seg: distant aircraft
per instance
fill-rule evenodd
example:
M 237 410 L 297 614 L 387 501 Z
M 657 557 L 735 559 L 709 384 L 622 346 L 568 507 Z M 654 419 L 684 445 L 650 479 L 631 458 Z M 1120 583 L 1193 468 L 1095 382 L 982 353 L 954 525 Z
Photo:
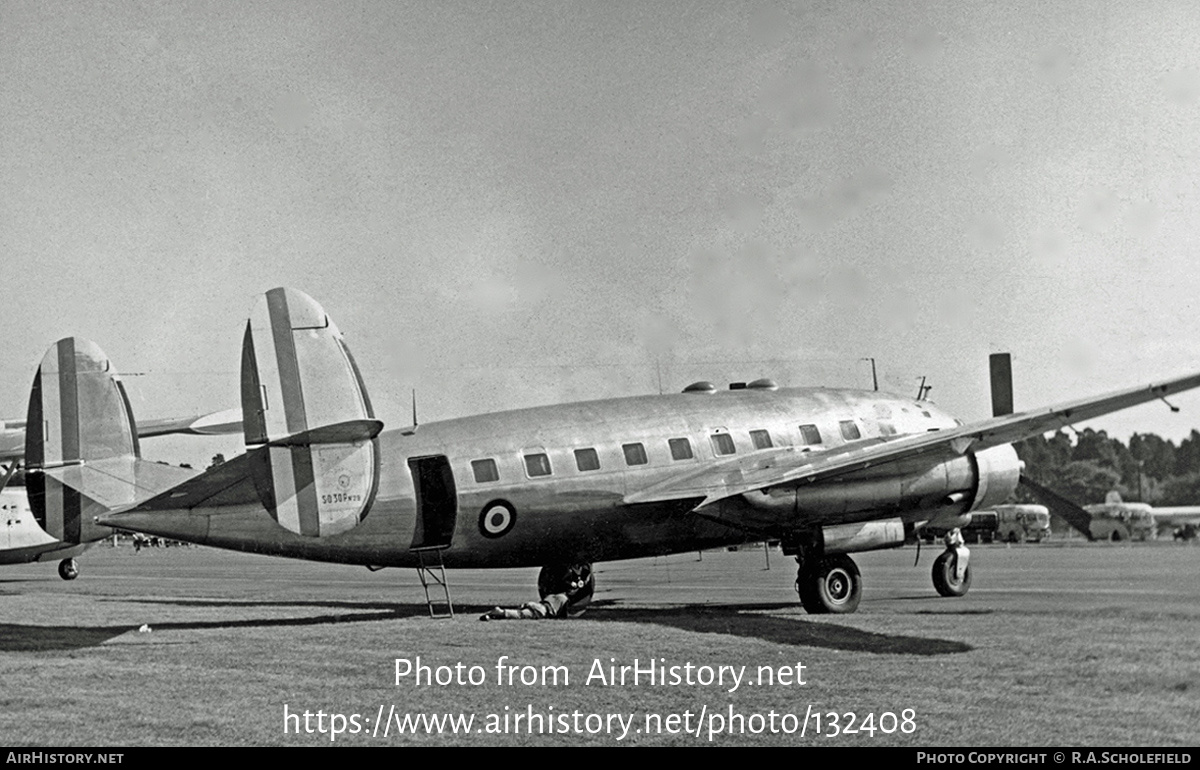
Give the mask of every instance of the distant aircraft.
M 993 418 L 965 426 L 927 401 L 868 391 L 778 387 L 767 379 L 723 390 L 699 382 L 674 395 L 644 396 L 524 409 L 457 419 L 383 432 L 343 337 L 321 306 L 298 290 L 277 288 L 258 300 L 243 336 L 241 391 L 247 453 L 192 478 L 177 481 L 144 477 L 145 464 L 126 451 L 107 460 L 102 475 L 89 458 L 76 468 L 29 462 L 44 491 L 30 496 L 38 516 L 56 516 L 70 495 L 80 493 L 113 511 L 97 519 L 103 524 L 222 548 L 371 567 L 415 567 L 424 574 L 432 569 L 542 566 L 542 578 L 562 573 L 569 565 L 691 551 L 748 541 L 777 540 L 799 562 L 797 588 L 802 605 L 812 613 L 852 613 L 861 601 L 861 576 L 849 553 L 899 546 L 914 527 L 966 525 L 971 512 L 1001 504 L 1019 484 L 1021 466 L 1011 442 L 1199 386 L 1200 374 L 1012 415 L 1011 375 L 993 361 Z M 942 596 L 962 596 L 971 584 L 968 548 L 951 541 L 933 566 L 933 583 Z M 77 420 L 106 418 L 80 411 Z M 553 581 L 538 581 L 543 594 Z
M 1200 527 L 1200 506 L 1153 507 L 1145 503 L 1123 501 L 1119 492 L 1114 490 L 1109 492 L 1104 503 L 1087 505 L 1083 507 L 1091 516 L 1089 530 L 1091 539 L 1112 541 L 1139 540 L 1143 541 L 1156 538 L 1163 527 L 1190 540 L 1184 533 L 1191 532 L 1193 538 L 1197 527 Z
M 80 573 L 76 557 L 98 540 L 113 534 L 113 529 L 96 525 L 91 519 L 108 509 L 94 505 L 72 488 L 52 487 L 49 506 L 45 506 L 45 470 L 89 476 L 97 487 L 126 486 L 130 480 L 142 488 L 146 481 L 132 476 L 120 482 L 104 478 L 106 464 L 125 465 L 135 460 L 145 466 L 141 474 L 147 478 L 180 480 L 197 473 L 140 460 L 138 437 L 179 433 L 206 434 L 240 431 L 240 415 L 231 411 L 199 417 L 144 421 L 135 425 L 124 388 L 108 357 L 93 343 L 79 338 L 65 338 L 49 348 L 35 377 L 29 412 L 31 421 L 5 421 L 0 432 L 0 463 L 4 463 L 0 484 L 0 508 L 5 526 L 0 536 L 0 565 L 60 559 L 58 574 L 65 580 L 72 580 Z M 28 461 L 40 471 L 27 476 L 28 492 L 42 495 L 43 505 L 32 507 L 25 488 L 8 486 L 28 452 Z

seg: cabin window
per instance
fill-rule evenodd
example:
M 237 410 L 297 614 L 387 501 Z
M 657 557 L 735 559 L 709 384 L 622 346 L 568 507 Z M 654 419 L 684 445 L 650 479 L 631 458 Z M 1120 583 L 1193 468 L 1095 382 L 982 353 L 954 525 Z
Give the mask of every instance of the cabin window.
M 897 435 L 897 431 L 892 423 L 882 421 L 878 423 L 881 435 L 884 436 L 888 436 Z
M 498 471 L 496 463 L 493 459 L 472 460 L 471 465 L 474 474 L 474 478 L 477 483 L 484 483 L 497 481 L 499 477 Z
M 771 448 L 773 445 L 769 432 L 766 430 L 753 430 L 749 432 L 755 449 L 762 449 Z
M 674 438 L 669 440 L 669 446 L 672 457 L 675 461 L 692 459 L 694 455 L 692 449 L 689 438 Z
M 823 441 L 818 427 L 814 424 L 806 424 L 800 426 L 800 430 L 802 441 L 805 445 L 821 444 Z
M 839 425 L 842 437 L 847 440 L 856 440 L 861 438 L 861 433 L 856 423 L 852 420 L 839 421 Z
M 647 464 L 648 460 L 644 447 L 641 443 L 624 444 L 622 447 L 627 465 L 631 466 Z
M 547 455 L 543 453 L 524 455 L 524 457 L 527 473 L 529 477 L 538 477 L 551 475 L 552 472 L 550 462 Z
M 736 453 L 736 448 L 732 438 L 728 433 L 718 433 L 711 436 L 711 441 L 715 454 L 720 455 L 730 455 Z
M 577 449 L 574 453 L 578 470 L 581 471 L 591 471 L 600 469 L 600 464 L 597 452 L 594 448 L 587 448 L 583 449 Z

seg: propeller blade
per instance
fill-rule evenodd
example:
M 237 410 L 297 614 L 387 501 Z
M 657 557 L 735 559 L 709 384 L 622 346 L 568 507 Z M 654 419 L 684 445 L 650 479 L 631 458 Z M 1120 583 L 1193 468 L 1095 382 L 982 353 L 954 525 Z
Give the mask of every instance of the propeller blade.
M 1091 516 L 1086 510 L 1022 474 L 1018 482 L 1027 488 L 1044 505 L 1054 514 L 1059 516 L 1071 526 L 1083 534 L 1090 541 L 1095 539 L 1090 529 Z
M 989 355 L 989 361 L 993 418 L 1012 414 L 1014 410 L 1011 357 L 1008 352 Z

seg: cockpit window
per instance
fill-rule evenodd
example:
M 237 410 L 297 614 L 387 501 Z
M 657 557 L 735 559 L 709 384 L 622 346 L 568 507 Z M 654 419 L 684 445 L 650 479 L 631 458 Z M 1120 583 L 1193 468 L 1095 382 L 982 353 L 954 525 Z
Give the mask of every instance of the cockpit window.
M 847 440 L 856 440 L 861 438 L 861 433 L 856 423 L 852 420 L 840 421 L 839 425 L 842 437 Z

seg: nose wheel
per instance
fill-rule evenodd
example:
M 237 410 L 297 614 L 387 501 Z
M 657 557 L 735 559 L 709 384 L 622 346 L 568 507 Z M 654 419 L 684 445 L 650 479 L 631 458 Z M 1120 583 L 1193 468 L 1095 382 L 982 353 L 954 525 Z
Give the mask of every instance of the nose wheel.
M 947 550 L 937 557 L 932 568 L 932 580 L 937 593 L 944 597 L 962 597 L 968 592 L 971 582 L 971 574 L 969 565 L 965 565 L 959 570 L 959 554 L 954 550 Z
M 814 565 L 801 564 L 797 575 L 796 587 L 802 605 L 809 614 L 847 614 L 856 611 L 861 597 L 861 579 L 858 567 L 849 556 L 838 554 L 824 557 Z

